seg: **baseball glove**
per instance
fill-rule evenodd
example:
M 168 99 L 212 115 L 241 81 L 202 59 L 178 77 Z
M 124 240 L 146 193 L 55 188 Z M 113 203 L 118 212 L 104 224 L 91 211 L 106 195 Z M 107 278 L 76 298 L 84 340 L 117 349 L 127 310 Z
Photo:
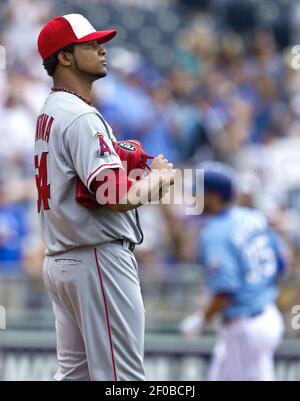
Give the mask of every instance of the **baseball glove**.
M 136 140 L 126 140 L 122 141 L 118 141 L 113 143 L 114 148 L 116 152 L 119 156 L 122 162 L 122 164 L 128 175 L 131 171 L 140 169 L 144 170 L 147 167 L 150 171 L 150 167 L 146 164 L 148 159 L 153 159 L 154 157 L 147 154 L 143 148 L 140 142 Z
M 136 140 L 126 140 L 122 141 L 113 142 L 114 149 L 119 156 L 122 162 L 124 168 L 127 175 L 134 170 L 137 170 L 136 176 L 133 178 L 140 179 L 145 169 L 147 168 L 151 170 L 147 163 L 147 159 L 153 159 L 154 157 L 147 154 L 143 148 L 140 142 Z M 76 189 L 75 200 L 81 205 L 88 208 L 96 208 L 100 207 L 99 203 L 97 202 L 95 194 L 93 194 L 88 190 L 78 176 L 77 178 L 76 185 Z

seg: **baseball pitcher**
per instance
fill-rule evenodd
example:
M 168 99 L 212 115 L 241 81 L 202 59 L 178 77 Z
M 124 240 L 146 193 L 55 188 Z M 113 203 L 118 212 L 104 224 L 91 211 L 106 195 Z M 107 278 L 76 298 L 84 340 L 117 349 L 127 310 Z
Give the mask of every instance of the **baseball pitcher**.
M 106 49 L 102 46 L 116 35 L 116 30 L 97 31 L 86 18 L 78 14 L 70 14 L 54 18 L 43 27 L 38 38 L 38 49 L 47 72 L 53 79 L 53 88 L 46 100 L 37 121 L 34 159 L 38 197 L 37 206 L 46 253 L 43 269 L 45 285 L 53 302 L 57 340 L 58 371 L 55 375 L 54 380 L 145 380 L 143 363 L 144 345 L 144 310 L 138 274 L 138 267 L 133 253 L 135 245 L 142 242 L 143 236 L 138 217 L 137 208 L 152 199 L 158 200 L 167 193 L 174 180 L 175 172 L 172 165 L 161 155 L 154 158 L 148 170 L 144 168 L 149 157 L 137 141 L 117 141 L 110 127 L 90 101 L 92 85 L 95 80 L 105 77 L 107 73 Z M 139 176 L 130 174 L 136 170 L 142 171 Z

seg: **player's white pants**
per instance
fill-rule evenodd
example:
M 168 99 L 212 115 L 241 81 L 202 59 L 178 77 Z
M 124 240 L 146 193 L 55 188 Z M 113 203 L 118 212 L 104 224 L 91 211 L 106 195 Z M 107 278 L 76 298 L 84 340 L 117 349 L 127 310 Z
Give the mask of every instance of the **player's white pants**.
M 228 381 L 232 380 L 241 381 L 247 381 L 251 380 L 262 381 L 271 381 L 275 379 L 274 370 L 274 354 L 283 337 L 284 329 L 284 325 L 282 317 L 276 306 L 272 304 L 268 306 L 261 315 L 254 317 L 238 319 L 221 327 L 213 352 L 211 364 L 208 371 L 207 379 L 213 381 Z
M 127 247 L 112 242 L 95 247 L 79 247 L 59 255 L 46 257 L 44 264 L 44 282 L 52 299 L 55 319 L 57 342 L 57 352 L 59 367 L 54 380 L 90 380 L 113 381 L 145 380 L 143 361 L 144 351 L 144 309 L 135 257 Z

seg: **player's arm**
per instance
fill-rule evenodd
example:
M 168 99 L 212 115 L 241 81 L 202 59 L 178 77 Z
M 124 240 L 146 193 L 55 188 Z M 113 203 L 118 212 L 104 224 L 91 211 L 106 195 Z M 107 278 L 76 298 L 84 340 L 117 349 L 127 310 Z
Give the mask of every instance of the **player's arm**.
M 137 181 L 134 180 L 127 176 L 125 172 L 120 169 L 108 169 L 100 173 L 93 182 L 92 188 L 96 194 L 96 198 L 99 204 L 106 206 L 113 210 L 120 212 L 125 212 L 129 210 L 134 209 L 148 202 L 159 200 L 169 191 L 170 186 L 174 183 L 175 173 L 173 166 L 163 155 L 158 155 L 153 161 L 150 166 L 152 171 Z
M 131 180 L 124 172 L 121 160 L 115 149 L 111 139 L 99 122 L 99 118 L 93 113 L 88 113 L 74 120 L 65 133 L 65 139 L 62 143 L 61 151 L 68 165 L 73 168 L 80 179 L 83 186 L 89 191 L 96 194 L 96 199 L 99 204 L 120 212 L 124 212 L 138 207 L 152 200 L 158 200 L 164 196 L 174 182 L 175 172 L 172 165 L 161 155 L 155 158 L 150 165 L 152 172 L 138 181 Z
M 202 311 L 198 311 L 184 319 L 179 326 L 179 330 L 184 334 L 188 336 L 193 336 L 201 333 L 206 324 L 210 322 L 216 315 L 225 311 L 232 301 L 232 297 L 241 286 L 238 264 L 234 254 L 234 249 L 230 241 L 227 240 L 226 236 L 220 236 L 218 232 L 214 232 L 206 238 L 202 238 L 199 245 L 202 253 L 201 261 L 206 270 L 208 288 L 211 295 L 210 301 Z
M 223 312 L 231 302 L 232 298 L 232 295 L 228 293 L 221 293 L 213 295 L 204 310 L 200 310 L 190 315 L 181 322 L 179 326 L 179 329 L 181 333 L 187 336 L 192 336 L 199 335 L 203 330 L 206 325 L 218 314 Z
M 204 311 L 203 316 L 205 323 L 209 323 L 216 315 L 223 312 L 231 302 L 232 298 L 232 294 L 226 293 L 218 293 L 220 294 L 215 294 L 210 300 Z
M 289 254 L 288 249 L 282 238 L 276 233 L 271 229 L 269 229 L 269 235 L 273 249 L 275 253 L 277 269 L 276 273 L 276 277 L 278 280 L 282 278 L 288 267 Z

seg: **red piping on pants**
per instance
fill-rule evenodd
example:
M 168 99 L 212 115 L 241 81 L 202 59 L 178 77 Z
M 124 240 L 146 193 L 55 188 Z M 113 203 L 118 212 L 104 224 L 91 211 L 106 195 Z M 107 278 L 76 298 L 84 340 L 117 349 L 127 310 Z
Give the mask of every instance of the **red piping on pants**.
M 107 327 L 109 338 L 111 354 L 113 369 L 114 376 L 114 380 L 117 381 L 117 377 L 116 370 L 114 353 L 112 337 L 111 333 L 109 317 L 107 304 L 105 294 L 103 282 L 101 272 L 100 265 L 98 260 L 97 251 L 95 247 L 94 249 L 94 253 L 98 271 L 98 275 L 100 280 L 101 288 L 104 301 L 107 326 Z

